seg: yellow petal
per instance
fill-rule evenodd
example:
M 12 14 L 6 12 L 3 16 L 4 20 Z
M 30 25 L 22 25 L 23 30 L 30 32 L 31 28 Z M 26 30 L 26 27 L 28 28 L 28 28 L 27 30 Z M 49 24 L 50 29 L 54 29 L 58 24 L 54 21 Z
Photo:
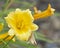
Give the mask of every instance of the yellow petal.
M 2 23 L 0 23 L 0 31 L 2 31 L 4 24 Z
M 7 22 L 9 26 L 10 27 L 15 28 L 16 26 L 16 24 L 15 26 L 16 22 L 14 18 L 14 13 L 12 12 L 11 11 L 9 15 L 8 13 L 8 17 L 5 17 L 5 19 Z
M 34 7 L 34 10 L 35 14 L 40 13 L 41 13 L 41 10 L 37 10 L 37 7 Z
M 3 33 L 5 34 L 0 34 L 0 39 L 6 38 L 5 37 L 9 34 L 7 33 Z
M 16 34 L 16 35 L 19 40 L 27 41 L 31 35 L 32 32 L 30 31 L 26 32 L 22 32 L 21 34 Z
M 38 26 L 35 24 L 31 24 L 33 25 L 30 25 L 32 31 L 34 31 L 38 29 Z
M 10 40 L 13 36 L 9 36 L 9 37 L 7 37 L 8 36 L 8 33 L 0 34 L 0 39 L 4 39 L 4 40 Z M 6 39 L 4 39 L 5 37 Z M 6 37 L 7 37 L 7 38 Z
M 11 28 L 8 32 L 8 35 L 13 36 L 15 33 L 16 32 L 12 29 Z
M 34 12 L 37 13 L 38 11 L 36 7 L 34 7 Z

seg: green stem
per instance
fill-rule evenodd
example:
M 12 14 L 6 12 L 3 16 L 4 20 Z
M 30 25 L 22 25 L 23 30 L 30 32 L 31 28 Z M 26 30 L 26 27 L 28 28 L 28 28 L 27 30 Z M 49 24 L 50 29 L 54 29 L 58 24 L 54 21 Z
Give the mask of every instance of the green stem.
M 3 40 L 7 39 L 9 36 L 8 34 Z M 2 42 L 1 40 L 0 43 Z
M 3 40 L 7 39 L 9 36 L 8 34 Z
M 2 47 L 3 48 L 5 48 L 9 43 L 15 36 L 15 35 L 8 41 L 9 42 Z
M 7 0 L 7 2 L 6 3 L 3 11 L 5 11 L 10 7 L 14 0 Z M 10 1 L 10 2 L 9 3 L 9 1 Z
M 5 4 L 2 6 L 2 10 L 4 10 L 9 3 L 9 0 L 5 0 Z
M 0 40 L 6 45 L 7 44 L 4 40 Z M 7 46 L 9 48 L 10 48 L 8 44 Z

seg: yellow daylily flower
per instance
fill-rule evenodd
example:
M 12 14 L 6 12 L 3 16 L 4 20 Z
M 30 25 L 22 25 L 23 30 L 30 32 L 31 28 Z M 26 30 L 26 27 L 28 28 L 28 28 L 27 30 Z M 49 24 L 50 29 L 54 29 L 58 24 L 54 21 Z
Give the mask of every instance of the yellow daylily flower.
M 3 23 L 0 23 L 0 31 L 2 31 L 3 27 Z
M 10 35 L 14 35 L 15 34 L 16 35 L 18 39 L 22 40 L 26 40 L 27 41 L 31 35 L 32 33 L 32 31 L 34 31 L 38 29 L 38 26 L 37 25 L 33 23 L 34 19 L 32 15 L 30 10 L 29 9 L 25 10 L 16 9 L 15 11 L 9 13 L 7 17 L 5 17 L 6 21 L 7 22 L 10 29 L 8 33 Z
M 34 16 L 33 14 L 35 21 L 37 19 L 44 18 L 48 17 L 54 14 L 55 9 L 51 8 L 51 5 L 49 4 L 47 9 L 46 10 L 42 12 L 38 12 L 37 8 L 34 8 L 35 12 Z

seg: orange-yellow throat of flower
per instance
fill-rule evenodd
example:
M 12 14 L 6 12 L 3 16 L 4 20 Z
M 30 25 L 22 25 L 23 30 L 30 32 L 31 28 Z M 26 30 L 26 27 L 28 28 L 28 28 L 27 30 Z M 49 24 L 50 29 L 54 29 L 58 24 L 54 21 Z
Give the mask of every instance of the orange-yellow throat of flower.
M 48 17 L 54 14 L 55 9 L 51 8 L 51 5 L 49 4 L 47 9 L 46 10 L 42 12 L 38 12 L 37 8 L 34 8 L 35 12 L 34 16 L 33 14 L 35 21 L 37 19 L 44 18 Z

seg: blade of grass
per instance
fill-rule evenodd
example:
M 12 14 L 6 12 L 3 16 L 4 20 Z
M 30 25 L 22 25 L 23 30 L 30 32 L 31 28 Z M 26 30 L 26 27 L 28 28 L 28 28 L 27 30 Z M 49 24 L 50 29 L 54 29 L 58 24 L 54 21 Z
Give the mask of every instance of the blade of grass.
M 5 48 L 9 43 L 15 36 L 15 35 L 8 41 L 9 42 L 2 47 L 3 48 Z
M 37 45 L 33 45 L 30 43 L 25 42 L 27 41 L 19 41 L 13 42 L 13 41 L 9 43 L 15 44 L 17 45 L 17 44 L 21 46 L 24 46 L 26 48 L 38 48 L 38 46 Z
M 35 38 L 38 40 L 42 40 L 47 42 L 52 43 L 53 41 L 45 37 L 44 35 L 37 32 L 37 34 L 35 31 L 34 35 L 35 33 Z
M 1 40 L 6 46 L 7 43 L 3 40 L 1 38 Z M 9 48 L 10 48 L 8 44 L 7 46 Z

